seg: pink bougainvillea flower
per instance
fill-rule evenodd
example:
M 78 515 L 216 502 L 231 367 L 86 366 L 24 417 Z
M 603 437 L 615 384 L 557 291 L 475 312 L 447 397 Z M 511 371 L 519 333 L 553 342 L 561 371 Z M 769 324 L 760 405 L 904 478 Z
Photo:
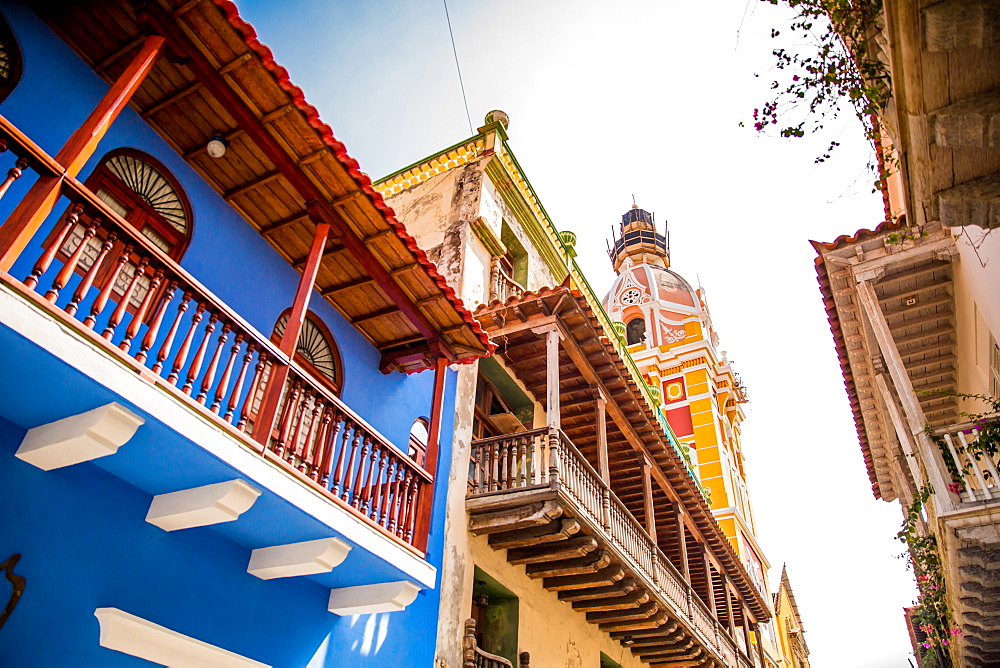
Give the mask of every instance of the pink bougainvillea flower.
M 957 494 L 959 493 L 961 488 L 960 487 L 959 483 L 954 482 L 947 485 L 948 489 L 952 492 Z

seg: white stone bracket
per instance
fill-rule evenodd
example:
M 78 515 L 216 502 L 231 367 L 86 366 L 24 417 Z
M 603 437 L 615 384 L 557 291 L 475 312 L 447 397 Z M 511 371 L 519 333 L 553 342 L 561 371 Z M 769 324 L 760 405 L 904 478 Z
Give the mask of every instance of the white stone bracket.
M 29 429 L 15 454 L 18 458 L 43 470 L 48 471 L 115 454 L 119 448 L 132 438 L 140 426 L 144 424 L 144 419 L 117 403 L 110 403 L 98 408 Z
M 330 612 L 341 616 L 401 611 L 414 601 L 421 588 L 408 581 L 392 582 L 348 587 L 331 590 L 328 608 Z
M 252 506 L 262 492 L 240 479 L 227 481 L 155 496 L 152 501 L 146 517 L 146 521 L 166 531 L 171 531 L 202 526 L 212 525 L 235 520 Z

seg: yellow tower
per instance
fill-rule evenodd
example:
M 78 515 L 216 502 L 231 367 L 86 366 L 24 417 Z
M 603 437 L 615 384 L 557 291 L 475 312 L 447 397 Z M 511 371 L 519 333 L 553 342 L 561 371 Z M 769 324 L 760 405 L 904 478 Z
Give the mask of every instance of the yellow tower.
M 634 206 L 623 215 L 618 236 L 609 252 L 617 277 L 602 304 L 613 320 L 623 323 L 629 351 L 650 385 L 661 391 L 663 412 L 679 441 L 685 445 L 700 480 L 710 493 L 710 504 L 715 517 L 761 592 L 767 594 L 766 573 L 769 566 L 758 544 L 746 481 L 740 435 L 747 395 L 724 353 L 718 350 L 718 336 L 714 330 L 702 288 L 695 289 L 670 267 L 670 253 L 666 235 L 657 231 L 652 213 Z

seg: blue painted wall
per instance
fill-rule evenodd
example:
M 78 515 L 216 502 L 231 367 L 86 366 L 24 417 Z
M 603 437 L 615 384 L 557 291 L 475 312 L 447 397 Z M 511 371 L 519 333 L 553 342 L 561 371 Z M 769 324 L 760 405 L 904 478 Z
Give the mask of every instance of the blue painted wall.
M 45 473 L 12 457 L 26 428 L 38 424 L 3 401 L 24 391 L 14 377 L 0 375 L 0 561 L 14 551 L 25 555 L 17 570 L 28 578 L 28 589 L 10 621 L 0 632 L 0 666 L 127 666 L 147 663 L 97 646 L 96 606 L 118 606 L 179 631 L 277 666 L 327 665 L 429 666 L 432 662 L 438 603 L 438 590 L 424 591 L 404 613 L 338 619 L 325 611 L 328 590 L 310 579 L 262 582 L 244 572 L 248 551 L 215 531 L 196 531 L 167 534 L 143 522 L 150 496 L 91 463 Z M 181 183 L 193 208 L 193 235 L 181 265 L 257 329 L 268 334 L 282 311 L 290 306 L 299 277 L 294 270 L 130 109 L 125 109 L 81 174 L 83 181 L 105 153 L 117 147 L 134 147 L 158 158 Z M 53 156 L 109 87 L 23 4 L 0 0 L 0 10 L 19 40 L 25 61 L 21 83 L 0 107 L 0 112 Z M 385 436 L 405 449 L 411 423 L 430 411 L 433 373 L 381 375 L 378 352 L 326 302 L 314 293 L 311 308 L 331 330 L 341 351 L 344 374 L 342 399 Z M 448 479 L 454 411 L 455 373 L 448 372 L 437 481 Z M 445 487 L 437 485 L 427 561 L 439 567 L 443 543 Z M 69 203 L 63 200 L 10 273 L 19 278 L 28 275 L 47 235 Z M 34 180 L 27 174 L 0 201 L 0 221 L 4 220 Z M 0 156 L 0 171 L 7 169 L 11 155 Z M 58 403 L 58 387 L 47 400 Z

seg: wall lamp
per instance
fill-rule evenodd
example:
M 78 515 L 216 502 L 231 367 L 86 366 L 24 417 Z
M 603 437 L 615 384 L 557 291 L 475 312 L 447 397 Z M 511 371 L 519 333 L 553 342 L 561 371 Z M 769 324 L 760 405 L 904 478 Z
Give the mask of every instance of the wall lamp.
M 227 140 L 222 136 L 216 135 L 209 140 L 206 146 L 206 150 L 209 156 L 216 159 L 223 157 L 229 144 Z

